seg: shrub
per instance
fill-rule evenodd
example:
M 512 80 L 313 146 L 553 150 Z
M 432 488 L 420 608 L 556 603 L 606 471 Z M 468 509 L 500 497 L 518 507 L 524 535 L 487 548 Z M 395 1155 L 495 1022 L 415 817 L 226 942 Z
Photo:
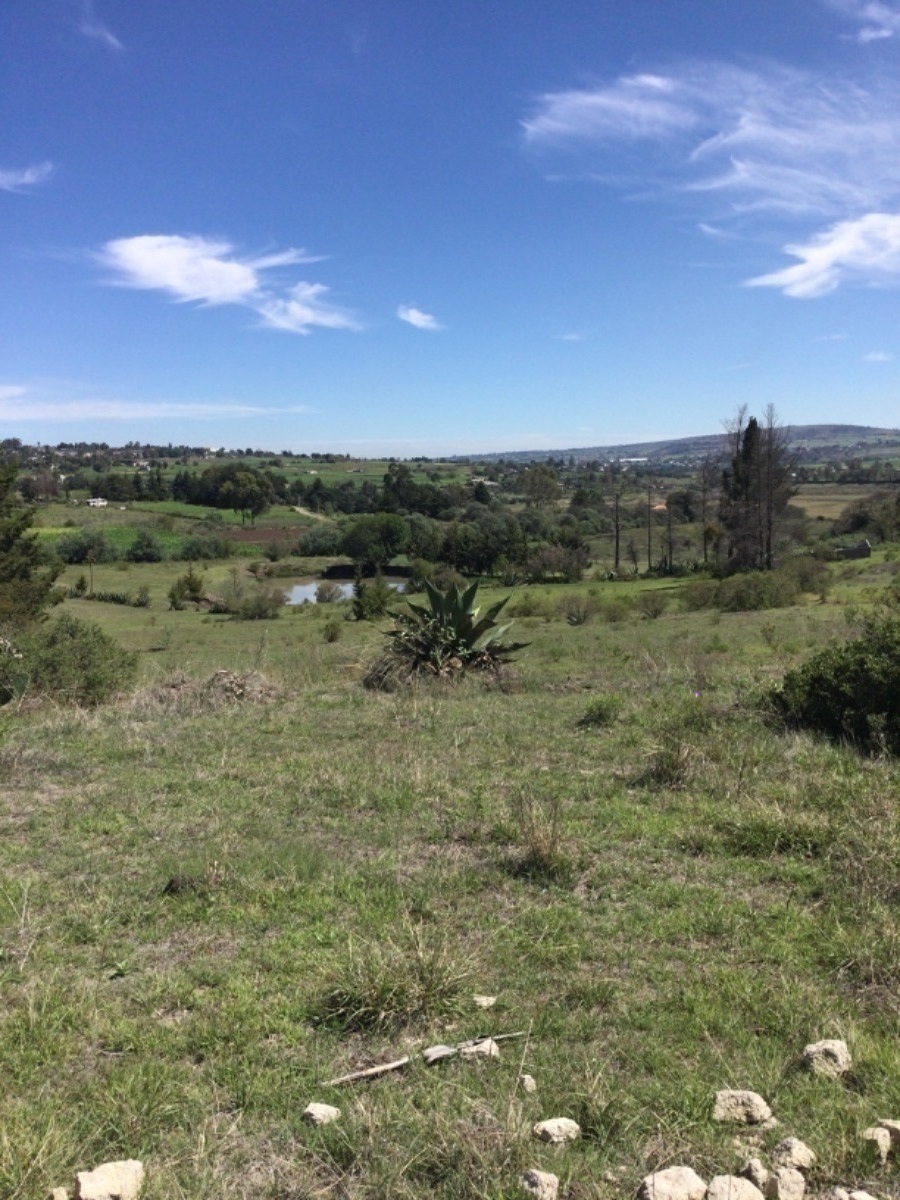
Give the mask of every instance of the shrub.
M 156 537 L 147 529 L 139 529 L 134 539 L 125 553 L 125 560 L 132 562 L 160 562 L 163 558 L 162 548 Z
M 358 620 L 373 620 L 386 614 L 390 603 L 395 596 L 395 591 L 386 584 L 379 573 L 371 583 L 358 582 L 354 587 L 352 606 L 353 615 Z
M 342 633 L 342 627 L 341 622 L 331 617 L 325 624 L 323 628 L 323 636 L 326 643 L 334 643 L 340 640 Z
M 137 668 L 137 656 L 125 650 L 97 626 L 63 614 L 51 623 L 40 627 L 19 642 L 17 650 L 21 657 L 0 656 L 0 698 L 7 701 L 27 690 L 59 701 L 88 706 L 99 705 L 132 682 Z
M 769 571 L 735 575 L 723 580 L 719 587 L 715 601 L 716 607 L 725 612 L 755 611 L 790 605 L 796 601 L 801 590 L 796 578 L 781 571 Z
M 190 561 L 224 559 L 230 557 L 232 550 L 231 543 L 224 537 L 214 534 L 210 534 L 206 536 L 192 535 L 184 538 L 177 557 L 185 561 Z
M 594 598 L 573 593 L 562 597 L 559 602 L 558 609 L 562 617 L 572 626 L 579 626 L 587 623 L 597 610 L 597 604 Z
M 686 611 L 696 611 L 712 607 L 715 603 L 719 585 L 716 581 L 708 579 L 696 579 L 688 582 L 680 589 L 680 597 Z
M 621 699 L 614 695 L 596 696 L 589 702 L 584 713 L 578 722 L 579 726 L 585 728 L 604 728 L 612 725 L 617 718 L 621 710 Z
M 322 523 L 313 526 L 305 531 L 299 539 L 297 551 L 301 556 L 314 557 L 331 557 L 339 554 L 341 545 L 342 537 L 340 530 L 334 525 Z
M 342 587 L 334 581 L 326 579 L 321 581 L 316 588 L 315 594 L 316 604 L 322 604 L 335 603 L 341 601 L 344 597 L 344 593 Z
M 57 545 L 57 553 L 64 563 L 70 564 L 95 563 L 104 563 L 116 561 L 118 555 L 115 549 L 108 541 L 102 530 L 94 528 L 85 528 L 71 534 L 65 534 L 61 536 Z
M 281 589 L 274 587 L 258 587 L 251 594 L 242 598 L 234 607 L 229 609 L 232 616 L 240 620 L 264 620 L 277 618 L 286 602 L 284 593 Z
M 775 712 L 793 726 L 809 728 L 835 740 L 848 741 L 867 751 L 900 754 L 900 618 L 893 616 L 865 618 L 859 637 L 844 644 L 828 648 L 816 654 L 804 665 L 787 673 L 781 686 L 770 697 Z
M 667 609 L 669 600 L 667 595 L 658 590 L 641 592 L 637 599 L 637 607 L 644 616 L 652 620 L 658 619 Z

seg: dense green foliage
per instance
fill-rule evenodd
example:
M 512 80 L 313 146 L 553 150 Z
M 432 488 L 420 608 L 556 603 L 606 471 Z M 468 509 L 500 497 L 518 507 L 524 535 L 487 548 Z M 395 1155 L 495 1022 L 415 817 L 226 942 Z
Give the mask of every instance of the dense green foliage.
M 53 585 L 59 571 L 48 563 L 35 538 L 28 533 L 33 517 L 32 511 L 23 504 L 17 494 L 15 465 L 0 466 L 0 626 L 22 626 L 36 620 L 51 601 Z
M 860 636 L 844 644 L 826 648 L 813 656 L 806 664 L 787 673 L 781 687 L 773 695 L 774 708 L 791 724 L 814 730 L 836 740 L 846 740 L 868 751 L 900 754 L 900 618 L 879 616 L 864 619 Z
M 132 683 L 137 669 L 137 656 L 126 651 L 97 625 L 79 620 L 67 613 L 63 613 L 51 622 L 33 629 L 14 641 L 15 650 L 0 655 L 0 698 L 4 702 L 24 696 L 48 698 L 61 703 L 71 703 L 92 707 L 103 703 Z

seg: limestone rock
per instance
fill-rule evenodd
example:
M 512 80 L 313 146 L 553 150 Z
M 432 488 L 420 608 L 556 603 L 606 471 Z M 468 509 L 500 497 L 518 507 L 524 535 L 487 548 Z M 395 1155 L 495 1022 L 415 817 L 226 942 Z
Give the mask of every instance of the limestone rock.
M 777 1167 L 793 1168 L 802 1171 L 809 1171 L 817 1159 L 814 1153 L 803 1141 L 793 1137 L 786 1137 L 774 1149 L 772 1156 L 773 1164 Z
M 144 1178 L 144 1168 L 142 1162 L 135 1160 L 124 1160 L 105 1163 L 90 1171 L 79 1172 L 76 1177 L 75 1200 L 137 1200 Z
M 900 1144 L 900 1121 L 886 1119 L 878 1120 L 878 1126 L 888 1132 L 894 1145 Z
M 521 1184 L 524 1191 L 535 1200 L 557 1200 L 559 1185 L 559 1178 L 554 1174 L 534 1169 L 525 1172 L 521 1180 Z
M 765 1195 L 771 1200 L 802 1200 L 805 1192 L 805 1179 L 802 1173 L 793 1167 L 779 1167 L 772 1172 L 767 1183 Z
M 827 1200 L 849 1200 L 849 1193 L 846 1189 L 836 1186 L 831 1189 L 827 1194 L 826 1192 Z
M 536 1092 L 537 1088 L 537 1083 L 533 1076 L 529 1074 L 522 1074 L 520 1077 L 520 1083 L 523 1090 L 527 1093 L 532 1094 Z
M 474 1044 L 461 1047 L 460 1052 L 461 1057 L 468 1058 L 486 1057 L 495 1059 L 500 1057 L 500 1047 L 492 1038 L 486 1037 L 475 1042 Z
M 707 1200 L 763 1200 L 763 1195 L 759 1188 L 747 1178 L 731 1175 L 720 1175 L 714 1177 L 709 1184 L 707 1192 Z
M 875 1198 L 869 1193 L 863 1190 L 854 1190 L 849 1193 L 849 1200 L 875 1200 Z
M 69 1193 L 67 1189 L 63 1187 L 56 1187 L 51 1189 L 49 1196 L 49 1200 L 69 1200 Z
M 303 1112 L 302 1116 L 307 1122 L 316 1126 L 320 1126 L 332 1123 L 340 1119 L 342 1110 L 333 1106 L 321 1103 L 311 1102 Z
M 852 1066 L 852 1060 L 849 1050 L 845 1041 L 836 1039 L 827 1039 L 818 1042 L 809 1044 L 804 1048 L 803 1055 L 806 1065 L 815 1073 L 835 1078 L 848 1072 Z
M 707 1191 L 706 1184 L 692 1168 L 681 1166 L 667 1168 L 645 1177 L 638 1190 L 638 1200 L 704 1200 Z
M 497 997 L 489 995 L 473 995 L 473 1001 L 476 1006 L 481 1009 L 491 1009 L 496 1003 Z
M 772 1119 L 771 1111 L 765 1100 L 755 1092 L 742 1090 L 723 1090 L 716 1093 L 713 1118 L 717 1122 L 753 1125 L 762 1124 Z
M 890 1131 L 882 1126 L 867 1128 L 862 1135 L 863 1139 L 871 1143 L 878 1158 L 882 1164 L 886 1163 L 892 1148 L 892 1137 Z
M 766 1185 L 769 1177 L 769 1172 L 760 1159 L 755 1157 L 748 1160 L 740 1173 L 753 1184 L 760 1192 L 764 1191 Z
M 553 1144 L 560 1144 L 577 1139 L 581 1134 L 580 1126 L 573 1120 L 563 1117 L 540 1121 L 533 1126 L 532 1134 L 539 1140 Z

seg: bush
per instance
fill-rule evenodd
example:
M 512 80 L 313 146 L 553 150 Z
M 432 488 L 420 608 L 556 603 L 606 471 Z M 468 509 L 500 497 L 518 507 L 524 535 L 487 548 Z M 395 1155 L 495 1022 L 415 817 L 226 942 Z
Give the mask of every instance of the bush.
M 668 596 L 659 590 L 652 590 L 641 592 L 636 601 L 639 611 L 647 618 L 653 620 L 658 619 L 667 609 L 669 600 Z
M 301 556 L 312 557 L 331 557 L 339 554 L 342 538 L 340 530 L 334 525 L 321 523 L 313 526 L 305 531 L 301 536 L 298 543 L 297 551 Z
M 341 622 L 334 618 L 330 618 L 325 624 L 323 628 L 323 636 L 326 643 L 334 643 L 340 640 L 342 633 L 342 627 Z
M 715 601 L 716 607 L 725 612 L 757 611 L 790 605 L 798 599 L 801 589 L 796 579 L 779 571 L 770 571 L 735 575 L 723 580 L 719 587 Z
M 211 534 L 206 536 L 192 535 L 183 539 L 177 558 L 185 561 L 212 560 L 229 558 L 232 551 L 231 543 L 225 538 L 215 534 Z
M 277 618 L 286 602 L 284 593 L 281 589 L 273 587 L 258 587 L 251 594 L 242 598 L 234 607 L 229 609 L 232 616 L 240 620 L 260 620 Z
M 114 548 L 108 541 L 102 530 L 86 528 L 71 534 L 65 534 L 61 536 L 57 545 L 57 553 L 64 563 L 70 564 L 97 563 L 106 563 L 116 561 L 119 556 Z
M 125 553 L 125 560 L 132 562 L 160 562 L 163 558 L 162 548 L 156 537 L 147 529 L 140 529 Z
M 94 707 L 102 703 L 131 683 L 137 670 L 137 655 L 126 651 L 96 625 L 63 614 L 50 624 L 42 626 L 17 643 L 18 658 L 8 655 L 0 655 L 0 697 L 5 702 L 28 691 L 59 701 Z
M 774 711 L 793 726 L 811 729 L 835 740 L 848 741 L 869 752 L 887 752 L 893 755 L 900 755 L 900 617 L 882 616 L 864 619 L 859 637 L 842 645 L 827 648 L 815 655 L 803 666 L 787 673 L 781 687 L 770 696 Z
M 697 611 L 709 608 L 715 604 L 719 586 L 718 582 L 710 579 L 696 579 L 688 582 L 680 590 L 680 598 L 686 611 Z
M 352 601 L 352 609 L 354 617 L 358 620 L 374 620 L 386 614 L 390 603 L 395 597 L 394 591 L 378 574 L 371 584 L 359 582 L 354 586 L 354 593 Z
M 341 601 L 344 597 L 344 593 L 341 585 L 332 580 L 322 580 L 317 586 L 315 593 L 316 604 L 322 604 L 335 603 Z

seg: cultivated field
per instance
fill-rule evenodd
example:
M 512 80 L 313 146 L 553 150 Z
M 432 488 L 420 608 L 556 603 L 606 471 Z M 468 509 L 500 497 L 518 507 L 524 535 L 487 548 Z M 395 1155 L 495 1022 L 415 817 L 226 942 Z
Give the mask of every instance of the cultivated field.
M 523 1168 L 552 1169 L 569 1198 L 630 1196 L 647 1171 L 683 1162 L 707 1177 L 734 1170 L 788 1134 L 804 1138 L 819 1155 L 809 1185 L 893 1189 L 891 1170 L 873 1164 L 860 1132 L 881 1117 L 900 1117 L 900 945 L 897 799 L 900 768 L 767 725 L 756 701 L 786 668 L 847 631 L 847 608 L 874 602 L 895 568 L 878 558 L 836 567 L 831 594 L 789 609 L 743 614 L 684 611 L 675 586 L 659 619 L 642 619 L 631 603 L 644 585 L 599 583 L 514 590 L 515 635 L 531 643 L 502 687 L 479 679 L 372 695 L 359 682 L 384 640 L 379 626 L 340 619 L 338 641 L 323 636 L 343 606 L 297 609 L 258 623 L 166 607 L 166 590 L 184 563 L 96 567 L 95 587 L 150 587 L 147 610 L 69 599 L 67 609 L 101 624 L 142 659 L 138 691 L 92 712 L 45 706 L 3 712 L 0 772 L 0 1197 L 36 1200 L 94 1162 L 135 1156 L 147 1165 L 146 1200 L 332 1197 L 517 1197 Z M 781 1124 L 755 1143 L 711 1122 L 713 1093 L 722 1087 L 753 1088 L 769 1100 Z M 423 1065 L 416 1052 L 435 1043 L 510 1031 L 528 1035 L 502 1045 L 502 1058 Z M 810 1076 L 799 1065 L 804 1044 L 825 1037 L 846 1038 L 855 1061 L 841 1083 Z M 533 1122 L 557 1115 L 578 1120 L 583 1138 L 560 1151 L 531 1139 Z M 409 1067 L 375 1082 L 329 1088 L 328 1079 L 411 1053 Z M 342 1120 L 317 1131 L 300 1118 L 311 1099 L 341 1106 Z M 569 623 L 575 599 L 588 611 L 584 624 Z M 232 567 L 210 567 L 210 591 Z M 519 1073 L 534 1075 L 537 1092 L 523 1092 Z M 478 1008 L 474 995 L 497 996 L 494 1008 Z

